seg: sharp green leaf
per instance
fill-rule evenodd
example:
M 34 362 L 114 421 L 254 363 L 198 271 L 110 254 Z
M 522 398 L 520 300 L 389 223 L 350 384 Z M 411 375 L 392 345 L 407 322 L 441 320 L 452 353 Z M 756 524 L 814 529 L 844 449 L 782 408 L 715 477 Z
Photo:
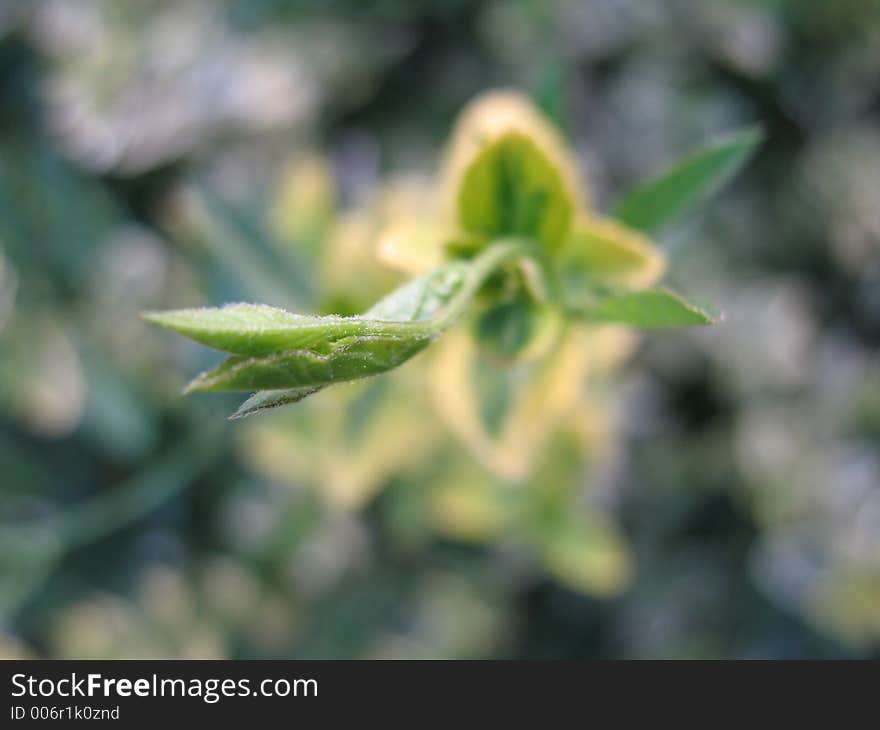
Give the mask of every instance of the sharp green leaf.
M 155 325 L 176 331 L 200 343 L 222 350 L 246 356 L 257 357 L 266 356 L 284 350 L 303 349 L 319 353 L 328 351 L 336 341 L 351 337 L 402 334 L 401 322 L 388 323 L 361 317 L 311 316 L 296 314 L 284 310 L 266 306 L 249 304 L 234 304 L 219 308 L 188 309 L 157 313 L 146 313 L 143 318 Z
M 399 336 L 359 336 L 341 340 L 329 353 L 320 353 L 310 350 L 283 351 L 265 357 L 253 358 L 237 356 L 230 358 L 216 368 L 200 375 L 187 386 L 186 391 L 202 390 L 215 391 L 238 391 L 298 388 L 306 386 L 318 386 L 371 376 L 398 366 L 424 348 L 432 340 L 430 335 Z
M 217 309 L 192 309 L 142 315 L 149 322 L 178 332 L 204 344 L 236 353 L 218 366 L 194 378 L 185 391 L 204 390 L 258 391 L 233 415 L 238 417 L 302 399 L 329 384 L 367 377 L 395 368 L 423 349 L 460 316 L 487 277 L 502 263 L 529 255 L 533 247 L 520 240 L 499 242 L 469 262 L 453 261 L 405 284 L 358 317 L 322 317 L 296 314 L 275 308 L 240 303 Z
M 651 289 L 612 296 L 599 300 L 588 306 L 578 309 L 575 313 L 579 316 L 590 321 L 619 323 L 641 328 L 649 329 L 711 324 L 718 320 L 717 316 L 687 301 L 678 294 L 666 289 Z
M 405 284 L 381 300 L 364 314 L 365 318 L 394 321 L 422 321 L 434 316 L 461 288 L 468 266 L 458 262 L 451 262 Z M 324 385 L 308 385 L 283 389 L 258 391 L 245 401 L 230 418 L 237 419 L 285 405 L 295 403 L 323 389 Z M 370 372 L 356 376 L 361 377 L 377 373 Z
M 203 344 L 235 354 L 252 357 L 264 357 L 280 351 L 295 350 L 308 350 L 318 353 L 328 353 L 335 343 L 348 338 L 417 335 L 423 334 L 422 327 L 408 327 L 407 323 L 426 320 L 438 311 L 460 287 L 466 266 L 462 264 L 448 264 L 411 281 L 383 299 L 361 317 L 313 316 L 292 313 L 282 309 L 256 304 L 233 304 L 220 308 L 199 308 L 162 312 L 149 312 L 142 315 L 145 320 L 157 326 L 173 330 Z
M 303 387 L 280 390 L 262 390 L 255 393 L 241 404 L 237 410 L 228 418 L 237 419 L 285 405 L 295 403 L 323 389 L 324 386 L 307 386 Z
M 756 129 L 748 129 L 698 150 L 629 194 L 615 209 L 615 217 L 632 227 L 648 232 L 655 232 L 712 192 L 735 173 L 762 139 L 762 133 Z
M 385 297 L 363 314 L 365 318 L 403 322 L 408 321 L 422 321 L 433 317 L 460 290 L 469 266 L 462 262 L 450 262 L 412 280 Z

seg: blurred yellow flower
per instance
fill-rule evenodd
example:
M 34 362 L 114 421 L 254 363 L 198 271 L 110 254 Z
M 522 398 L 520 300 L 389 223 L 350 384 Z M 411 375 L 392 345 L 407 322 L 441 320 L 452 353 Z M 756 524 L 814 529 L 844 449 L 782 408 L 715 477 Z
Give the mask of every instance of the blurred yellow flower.
M 335 213 L 337 200 L 336 186 L 331 165 L 324 157 L 313 151 L 289 160 L 283 167 L 275 195 L 268 214 L 270 228 L 278 239 L 297 248 L 313 249 Z

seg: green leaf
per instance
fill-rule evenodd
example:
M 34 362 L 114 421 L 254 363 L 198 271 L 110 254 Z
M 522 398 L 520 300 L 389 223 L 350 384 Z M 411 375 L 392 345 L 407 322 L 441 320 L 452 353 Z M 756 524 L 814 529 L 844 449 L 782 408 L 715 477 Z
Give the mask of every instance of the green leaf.
M 307 386 L 306 387 L 278 390 L 262 390 L 255 393 L 241 404 L 237 410 L 228 418 L 237 419 L 282 406 L 295 403 L 323 389 L 323 386 Z
M 142 315 L 149 323 L 178 332 L 202 344 L 233 353 L 258 357 L 289 349 L 312 349 L 326 352 L 334 341 L 346 337 L 377 333 L 369 322 L 361 318 L 332 316 L 324 317 L 295 314 L 282 309 L 261 305 L 240 303 L 228 305 L 221 308 L 199 308 L 160 312 L 149 312 Z
M 578 308 L 573 314 L 590 321 L 619 323 L 641 328 L 649 329 L 711 324 L 718 321 L 719 317 L 690 303 L 678 294 L 666 289 L 650 289 L 616 295 L 601 299 L 590 305 Z
M 308 350 L 296 350 L 279 352 L 265 357 L 253 358 L 238 356 L 230 358 L 217 367 L 198 376 L 186 387 L 186 393 L 196 390 L 219 391 L 238 391 L 314 387 L 371 376 L 395 368 L 426 347 L 432 337 L 426 334 L 408 334 L 404 336 L 358 336 L 342 339 L 326 354 Z
M 655 232 L 719 187 L 739 169 L 763 138 L 761 131 L 753 128 L 732 135 L 696 151 L 653 179 L 636 189 L 617 205 L 614 216 L 619 220 L 635 228 L 648 232 Z
M 488 144 L 464 172 L 457 198 L 460 225 L 464 231 L 482 236 L 489 240 L 505 236 L 522 236 L 538 240 L 550 249 L 559 246 L 567 232 L 571 221 L 574 205 L 560 171 L 529 137 L 517 132 L 509 132 Z
M 500 303 L 481 313 L 475 324 L 475 335 L 482 346 L 490 353 L 504 359 L 511 359 L 527 347 L 537 325 L 536 304 L 524 296 L 519 296 L 514 299 Z
M 460 263 L 450 263 L 408 283 L 382 300 L 361 317 L 315 316 L 297 314 L 281 309 L 257 304 L 233 304 L 220 308 L 199 308 L 162 312 L 147 312 L 141 316 L 151 324 L 178 332 L 200 343 L 235 354 L 253 357 L 263 357 L 286 350 L 309 350 L 315 353 L 329 353 L 337 342 L 354 337 L 397 337 L 423 334 L 424 328 L 406 324 L 428 319 L 452 296 L 461 284 L 466 266 Z
M 464 282 L 469 266 L 466 262 L 454 261 L 443 265 L 404 284 L 371 307 L 363 316 L 374 320 L 407 321 L 423 321 L 431 318 L 458 293 Z
M 632 575 L 632 560 L 625 541 L 613 523 L 598 511 L 581 513 L 570 508 L 544 519 L 549 523 L 538 534 L 538 548 L 541 561 L 548 572 L 557 580 L 571 589 L 589 594 L 612 595 L 624 587 Z
M 203 343 L 238 353 L 218 366 L 196 377 L 185 390 L 261 390 L 241 406 L 235 417 L 300 400 L 330 384 L 372 376 L 398 366 L 423 349 L 460 316 L 484 282 L 503 263 L 527 255 L 532 248 L 517 240 L 497 243 L 469 262 L 452 261 L 402 286 L 359 317 L 320 317 L 300 315 L 269 307 L 242 304 L 216 309 L 195 309 L 142 315 L 151 323 L 174 330 Z
M 480 313 L 474 324 L 473 333 L 483 351 L 495 359 L 509 362 L 549 343 L 553 337 L 557 334 L 562 321 L 557 308 L 537 303 L 521 291 L 517 295 L 489 307 Z
M 219 366 L 200 375 L 187 386 L 187 390 L 296 390 L 283 395 L 261 396 L 254 401 L 260 409 L 300 400 L 324 385 L 371 376 L 398 366 L 424 348 L 439 331 L 429 321 L 460 289 L 468 266 L 460 262 L 452 262 L 409 282 L 381 300 L 361 317 L 310 317 L 253 305 L 236 305 L 217 310 L 187 310 L 152 316 L 150 321 L 173 328 L 202 342 L 234 351 L 255 354 L 230 358 Z
M 451 262 L 407 283 L 381 300 L 365 313 L 365 317 L 397 321 L 418 321 L 428 319 L 436 314 L 459 291 L 468 266 L 459 262 Z M 323 389 L 324 384 L 274 390 L 260 390 L 247 399 L 229 418 L 236 419 L 297 402 Z
M 658 282 L 666 268 L 664 254 L 643 234 L 610 218 L 584 218 L 576 223 L 559 258 L 559 268 L 563 285 L 576 291 L 594 284 L 632 288 L 644 288 Z

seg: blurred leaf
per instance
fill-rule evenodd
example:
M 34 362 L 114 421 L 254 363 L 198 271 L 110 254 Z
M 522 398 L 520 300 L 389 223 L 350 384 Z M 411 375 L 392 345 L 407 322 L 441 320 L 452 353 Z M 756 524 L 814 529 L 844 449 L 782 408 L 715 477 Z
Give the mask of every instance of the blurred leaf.
M 120 220 L 120 211 L 116 202 L 104 187 L 78 173 L 71 165 L 44 144 L 7 137 L 0 140 L 0 236 L 5 251 L 22 276 L 22 284 L 46 277 L 72 287 L 82 286 L 91 274 L 97 254 L 110 238 L 109 233 Z
M 284 247 L 305 255 L 311 260 L 320 252 L 320 245 L 330 225 L 335 210 L 338 193 L 332 166 L 329 160 L 313 151 L 293 156 L 286 164 L 278 181 L 275 197 L 267 211 L 272 232 Z
M 481 346 L 488 353 L 504 360 L 510 360 L 524 356 L 527 352 L 549 342 L 557 334 L 560 324 L 556 309 L 537 304 L 523 294 L 512 299 L 493 306 L 482 312 L 477 320 L 474 333 Z
M 288 249 L 283 255 L 277 243 L 270 241 L 262 228 L 253 218 L 235 209 L 211 191 L 208 186 L 195 185 L 185 188 L 178 201 L 177 213 L 168 232 L 175 239 L 192 239 L 210 255 L 200 268 L 208 264 L 216 271 L 225 273 L 224 284 L 234 286 L 241 296 L 252 296 L 279 306 L 302 306 L 311 293 L 311 281 L 305 274 L 305 267 L 294 260 L 294 252 Z M 184 250 L 192 250 L 192 245 L 184 246 Z
M 465 170 L 457 196 L 460 224 L 467 232 L 483 235 L 490 239 L 508 235 L 520 235 L 536 239 L 552 249 L 562 241 L 571 220 L 574 204 L 567 190 L 561 172 L 532 139 L 519 132 L 509 132 L 487 145 Z
M 717 189 L 739 169 L 763 138 L 761 131 L 753 128 L 742 131 L 696 151 L 661 174 L 630 193 L 615 208 L 615 217 L 632 227 L 648 232 L 655 232 Z
M 38 524 L 30 526 L 4 524 L 0 530 L 0 622 L 5 623 L 10 620 L 44 583 L 51 575 L 63 555 L 63 546 L 52 521 L 48 520 L 45 524 Z
M 53 514 L 33 523 L 1 524 L 0 532 L 0 621 L 12 615 L 48 580 L 65 554 L 77 548 L 101 538 L 141 518 L 189 486 L 215 455 L 218 435 L 217 429 L 211 427 L 206 431 L 200 430 L 197 437 L 188 437 L 164 454 L 158 456 L 140 472 L 124 482 L 63 512 Z
M 157 404 L 149 395 L 142 390 L 140 382 L 124 369 L 97 343 L 90 342 L 83 334 L 78 334 L 78 343 L 83 361 L 83 371 L 88 382 L 86 404 L 80 428 L 85 437 L 104 451 L 118 459 L 141 460 L 154 451 L 158 439 Z
M 475 542 L 487 542 L 499 537 L 514 524 L 516 512 L 522 501 L 523 491 L 509 488 L 493 480 L 490 475 L 476 465 L 465 463 L 454 463 L 453 468 L 428 488 L 428 508 L 431 520 L 435 528 L 445 535 L 457 539 Z
M 577 311 L 576 314 L 590 321 L 619 323 L 647 329 L 712 324 L 718 320 L 718 316 L 708 312 L 687 301 L 678 294 L 666 289 L 652 289 L 618 295 L 599 300 L 593 304 Z
M 583 291 L 592 282 L 638 288 L 652 285 L 662 277 L 665 269 L 665 259 L 662 252 L 643 234 L 612 219 L 592 218 L 584 217 L 576 223 L 564 249 L 559 267 L 564 281 L 568 287 Z
M 436 356 L 431 362 L 430 384 L 435 408 L 458 438 L 488 470 L 497 476 L 518 482 L 529 476 L 547 443 L 557 437 L 560 425 L 576 408 L 579 403 L 590 353 L 579 337 L 567 337 L 556 341 L 554 349 L 531 361 L 520 360 L 511 366 L 502 367 L 487 361 L 467 331 L 458 330 L 450 333 L 438 346 Z M 490 377 L 491 387 L 485 384 Z
M 398 217 L 384 227 L 376 238 L 375 255 L 385 265 L 395 270 L 414 275 L 436 267 L 443 261 L 445 248 L 456 241 L 456 232 L 446 224 L 426 219 L 424 215 L 413 214 L 411 218 Z
M 190 485 L 216 455 L 221 432 L 219 428 L 204 429 L 201 423 L 199 430 L 152 459 L 143 469 L 112 489 L 82 503 L 59 516 L 57 529 L 66 549 L 71 549 L 96 540 L 141 518 Z
M 550 59 L 539 72 L 535 81 L 532 94 L 539 108 L 563 131 L 568 132 L 567 125 L 569 114 L 567 94 L 571 75 L 568 64 L 557 59 Z
M 553 247 L 567 227 L 571 212 L 586 203 L 588 195 L 581 182 L 575 156 L 557 128 L 527 96 L 515 91 L 501 89 L 480 94 L 467 105 L 458 116 L 444 159 L 440 190 L 445 210 L 466 236 L 463 240 L 453 242 L 452 249 L 461 250 L 474 246 L 475 240 L 487 235 L 484 216 L 488 211 L 491 236 L 499 232 L 493 225 L 519 219 L 528 223 L 538 202 L 529 199 L 533 193 L 546 197 L 544 215 L 536 231 L 502 227 L 501 234 L 522 233 Z M 470 202 L 464 190 L 468 175 L 482 169 L 477 191 L 482 198 Z M 468 227 L 463 208 L 471 202 L 476 203 L 476 228 Z M 485 210 L 487 196 L 489 205 L 500 210 Z M 512 196 L 519 190 L 527 195 Z
M 548 525 L 538 536 L 538 549 L 545 569 L 559 581 L 573 590 L 585 593 L 609 596 L 621 591 L 630 579 L 633 571 L 632 562 L 626 543 L 612 522 L 598 511 L 580 513 L 569 508 L 560 511 L 552 525 Z

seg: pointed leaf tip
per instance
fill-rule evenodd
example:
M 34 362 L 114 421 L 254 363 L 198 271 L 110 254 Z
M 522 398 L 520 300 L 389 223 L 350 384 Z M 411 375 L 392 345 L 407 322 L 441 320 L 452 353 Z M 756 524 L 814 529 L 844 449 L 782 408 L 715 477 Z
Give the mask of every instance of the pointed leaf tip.
M 667 289 L 649 289 L 610 296 L 579 309 L 575 313 L 587 321 L 625 324 L 639 328 L 652 329 L 714 324 L 720 320 L 720 316 L 688 301 L 679 294 Z
M 726 136 L 697 150 L 629 193 L 615 208 L 615 217 L 622 222 L 646 232 L 655 232 L 686 212 L 690 207 L 712 193 L 737 172 L 764 138 L 762 130 L 758 127 L 751 127 Z
M 228 420 L 237 420 L 278 407 L 298 402 L 309 396 L 322 390 L 324 386 L 308 386 L 281 390 L 265 390 L 256 392 L 242 403 L 235 412 L 228 416 Z

